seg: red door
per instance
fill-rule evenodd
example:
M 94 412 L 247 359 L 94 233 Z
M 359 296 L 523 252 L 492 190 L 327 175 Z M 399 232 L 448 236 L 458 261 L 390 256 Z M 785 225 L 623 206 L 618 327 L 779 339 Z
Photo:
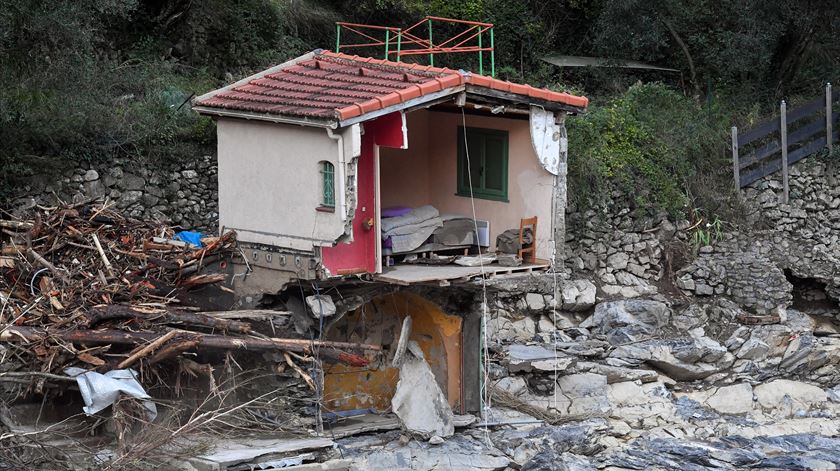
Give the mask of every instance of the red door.
M 367 224 L 375 219 L 374 156 L 374 134 L 366 132 L 362 135 L 361 146 L 361 154 L 358 160 L 357 175 L 358 199 L 352 223 L 353 241 L 349 243 L 338 243 L 335 247 L 322 247 L 322 262 L 332 275 L 345 275 L 361 273 L 373 273 L 376 269 L 376 232 L 372 224 Z
M 407 139 L 404 115 L 398 111 L 365 123 L 361 144 L 361 154 L 358 160 L 357 176 L 358 190 L 358 200 L 352 225 L 353 229 L 353 243 L 340 243 L 335 246 L 322 248 L 322 262 L 332 276 L 376 272 L 376 244 L 381 243 L 378 239 L 378 230 L 374 227 L 375 221 L 375 146 L 407 148 Z

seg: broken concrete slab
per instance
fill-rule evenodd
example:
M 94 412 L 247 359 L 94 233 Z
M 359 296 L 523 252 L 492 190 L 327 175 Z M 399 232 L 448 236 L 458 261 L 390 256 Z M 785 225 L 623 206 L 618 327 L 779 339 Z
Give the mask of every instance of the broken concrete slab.
M 255 464 L 282 459 L 286 455 L 303 451 L 331 448 L 334 444 L 333 439 L 323 438 L 258 439 L 254 438 L 242 439 L 229 439 L 221 440 L 213 444 L 209 452 L 202 454 L 188 460 L 188 464 L 198 471 L 224 471 L 243 463 Z
M 394 396 L 391 402 L 393 412 L 400 420 L 402 427 L 409 433 L 427 440 L 435 435 L 446 438 L 454 434 L 454 416 L 447 399 L 441 390 L 428 363 L 427 363 L 419 346 L 416 342 L 410 341 L 408 345 L 408 351 L 400 368 L 400 375 Z
M 519 372 L 542 371 L 562 371 L 569 367 L 575 360 L 563 353 L 540 345 L 529 345 L 514 344 L 507 346 L 508 366 L 508 370 L 512 373 Z

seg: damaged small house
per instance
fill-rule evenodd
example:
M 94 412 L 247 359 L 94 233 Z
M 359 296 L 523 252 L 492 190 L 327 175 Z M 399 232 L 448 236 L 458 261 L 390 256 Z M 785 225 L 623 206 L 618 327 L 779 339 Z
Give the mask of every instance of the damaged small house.
M 229 266 L 241 306 L 258 305 L 270 294 L 294 313 L 300 331 L 311 328 L 333 341 L 382 345 L 386 356 L 404 353 L 406 335 L 419 346 L 452 410 L 457 414 L 480 411 L 480 313 L 467 314 L 423 292 L 423 288 L 471 284 L 477 278 L 507 276 L 551 269 L 564 237 L 567 138 L 564 123 L 567 116 L 585 110 L 588 99 L 457 70 L 317 50 L 194 99 L 194 111 L 216 118 L 218 139 L 219 209 L 221 231 L 235 230 L 245 259 Z M 363 369 L 337 364 L 324 366 L 323 406 L 333 413 L 357 413 L 388 410 L 400 377 L 390 358 Z
M 5 213 L 0 221 L 0 426 L 5 441 L 0 449 L 0 467 L 20 469 L 61 462 L 59 469 L 146 469 L 184 465 L 185 469 L 232 470 L 312 464 L 317 469 L 349 469 L 347 460 L 333 460 L 335 439 L 364 432 L 403 429 L 410 436 L 437 441 L 482 415 L 488 389 L 481 375 L 488 357 L 484 322 L 489 316 L 484 281 L 548 272 L 560 263 L 565 231 L 567 116 L 586 110 L 587 99 L 466 71 L 317 50 L 193 99 L 194 111 L 215 118 L 218 140 L 219 235 L 206 237 L 158 222 L 125 218 L 108 198 L 40 205 L 20 214 Z

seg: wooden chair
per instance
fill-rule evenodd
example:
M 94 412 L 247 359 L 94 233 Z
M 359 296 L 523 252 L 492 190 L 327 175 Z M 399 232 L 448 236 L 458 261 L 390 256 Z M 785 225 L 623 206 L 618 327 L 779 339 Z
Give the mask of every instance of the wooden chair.
M 517 255 L 526 263 L 536 263 L 537 231 L 537 225 L 538 219 L 535 215 L 534 217 L 524 218 L 520 220 L 519 238 L 520 248 Z M 526 247 L 526 244 L 523 242 L 525 229 L 531 227 L 533 242 Z M 527 258 L 525 257 L 525 253 L 529 254 Z

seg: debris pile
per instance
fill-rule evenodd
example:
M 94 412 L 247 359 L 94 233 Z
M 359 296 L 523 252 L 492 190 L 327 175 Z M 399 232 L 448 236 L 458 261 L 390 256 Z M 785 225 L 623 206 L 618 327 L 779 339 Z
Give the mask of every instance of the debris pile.
M 0 351 L 6 359 L 0 369 L 0 383 L 18 383 L 40 392 L 52 381 L 59 381 L 69 367 L 78 367 L 103 373 L 115 369 L 140 368 L 145 379 L 160 377 L 144 370 L 181 356 L 185 352 L 212 352 L 240 350 L 275 353 L 312 385 L 312 381 L 294 359 L 310 361 L 313 348 L 322 360 L 364 367 L 369 361 L 359 353 L 379 347 L 289 338 L 275 338 L 270 312 L 250 311 L 222 311 L 207 292 L 211 287 L 217 298 L 232 294 L 224 268 L 237 253 L 235 232 L 201 239 L 197 246 L 177 239 L 171 227 L 124 218 L 107 203 L 40 208 L 27 220 L 0 218 Z M 248 321 L 268 321 L 260 325 Z

